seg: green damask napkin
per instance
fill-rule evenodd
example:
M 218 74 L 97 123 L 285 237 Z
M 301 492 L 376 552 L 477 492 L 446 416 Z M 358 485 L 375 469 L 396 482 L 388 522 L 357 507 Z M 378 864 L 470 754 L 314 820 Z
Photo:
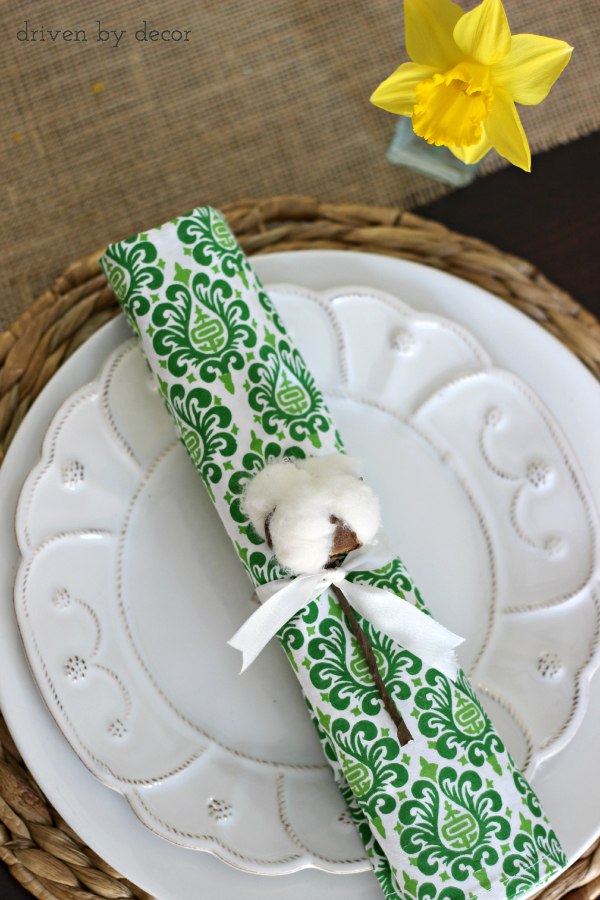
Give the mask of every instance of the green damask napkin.
M 300 681 L 313 722 L 337 782 L 352 813 L 386 897 L 407 900 L 462 900 L 510 898 L 541 885 L 566 864 L 566 858 L 533 792 L 517 769 L 461 671 L 454 683 L 357 616 L 371 642 L 387 688 L 412 732 L 415 741 L 402 748 L 359 648 L 332 592 L 327 591 L 297 614 L 278 635 Z M 286 577 L 262 537 L 254 531 L 242 510 L 241 499 L 246 482 L 270 460 L 332 453 L 344 447 L 320 392 L 268 296 L 219 212 L 201 207 L 158 228 L 109 247 L 100 262 L 157 377 L 166 404 L 254 585 Z M 384 588 L 424 609 L 419 592 L 399 558 L 376 571 L 352 572 L 350 579 Z

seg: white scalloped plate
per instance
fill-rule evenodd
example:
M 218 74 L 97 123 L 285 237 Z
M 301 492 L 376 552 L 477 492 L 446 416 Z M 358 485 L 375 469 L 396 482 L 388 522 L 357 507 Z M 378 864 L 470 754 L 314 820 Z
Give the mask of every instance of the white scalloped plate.
M 76 752 L 99 779 L 123 793 L 142 822 L 163 837 L 190 848 L 210 851 L 232 865 L 260 874 L 284 873 L 311 866 L 341 873 L 365 870 L 369 864 L 321 753 L 293 674 L 276 642 L 244 678 L 238 675 L 239 660 L 225 642 L 249 613 L 250 586 L 167 413 L 134 338 L 110 355 L 98 381 L 74 393 L 58 412 L 44 440 L 42 458 L 26 481 L 17 507 L 16 529 L 22 560 L 15 586 L 15 604 L 26 651 L 46 703 Z M 595 592 L 598 527 L 594 505 L 565 437 L 535 394 L 517 376 L 493 366 L 485 350 L 468 332 L 446 319 L 417 313 L 390 295 L 357 287 L 321 294 L 277 285 L 270 295 L 295 332 L 349 446 L 365 458 L 368 478 L 382 497 L 384 516 L 397 549 L 433 570 L 426 590 L 440 618 L 466 638 L 460 660 L 499 726 L 517 763 L 527 774 L 569 740 L 586 706 L 589 675 L 597 665 L 599 618 Z
M 227 542 L 219 540 L 219 523 L 155 393 L 138 350 L 129 345 L 115 350 L 99 381 L 69 398 L 48 430 L 41 460 L 23 486 L 16 527 L 23 558 L 14 592 L 24 641 L 45 701 L 79 757 L 104 782 L 124 793 L 136 814 L 155 832 L 187 847 L 210 850 L 233 865 L 256 872 L 284 873 L 305 866 L 355 873 L 366 865 L 321 757 L 292 674 L 274 644 L 252 680 L 237 678 L 238 658 L 223 643 L 249 611 L 250 588 Z M 349 449 L 365 458 L 367 477 L 382 497 L 386 525 L 436 617 L 467 637 L 461 660 L 518 763 L 528 771 L 570 855 L 592 838 L 589 810 L 576 822 L 561 809 L 566 760 L 573 783 L 572 757 L 589 769 L 594 758 L 580 738 L 589 719 L 590 679 L 597 665 L 596 563 L 598 475 L 588 446 L 583 447 L 570 397 L 579 379 L 590 391 L 577 414 L 600 410 L 597 384 L 568 353 L 533 324 L 476 288 L 415 265 L 345 253 L 343 274 L 404 294 L 415 306 L 451 314 L 475 331 L 412 309 L 374 289 L 351 288 L 318 297 L 300 288 L 276 288 L 271 291 L 325 393 Z M 339 254 L 313 252 L 255 261 L 262 279 L 301 278 L 318 289 L 341 281 Z M 284 885 L 294 878 L 294 897 L 330 896 L 331 875 L 305 871 L 268 881 L 268 897 L 286 897 Z M 344 896 L 377 897 L 372 875 L 365 873 L 344 880 Z M 188 852 L 163 842 L 151 878 L 165 897 L 165 857 Z M 545 403 L 515 375 L 494 367 L 487 353 L 532 381 Z M 42 787 L 54 782 L 38 753 L 23 747 L 43 772 Z M 578 450 L 591 490 L 549 406 Z M 220 897 L 253 897 L 252 880 Z M 548 354 L 557 375 L 535 379 Z M 214 889 L 230 885 L 221 866 Z M 179 895 L 196 898 L 182 876 Z

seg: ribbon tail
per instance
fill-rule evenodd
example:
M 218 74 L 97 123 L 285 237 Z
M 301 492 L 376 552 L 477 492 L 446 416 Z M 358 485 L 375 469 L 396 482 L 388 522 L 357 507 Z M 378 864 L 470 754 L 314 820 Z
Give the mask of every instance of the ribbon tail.
M 315 594 L 314 583 L 321 581 L 321 575 L 307 578 L 299 578 L 287 583 L 275 592 L 263 592 L 272 594 L 246 621 L 227 643 L 243 653 L 241 675 L 251 664 L 270 640 L 293 616 L 309 603 Z M 261 600 L 260 589 L 256 592 Z
M 340 586 L 358 613 L 363 616 L 378 630 L 384 633 L 406 649 L 420 658 L 429 666 L 435 668 L 453 681 L 458 675 L 458 665 L 454 651 L 464 640 L 418 609 L 389 591 L 357 583 L 345 581 Z

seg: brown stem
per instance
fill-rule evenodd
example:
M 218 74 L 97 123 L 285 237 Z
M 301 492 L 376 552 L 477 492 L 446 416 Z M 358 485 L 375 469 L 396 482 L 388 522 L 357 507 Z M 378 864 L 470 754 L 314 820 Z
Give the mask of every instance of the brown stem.
M 373 649 L 366 634 L 358 622 L 351 607 L 346 598 L 338 586 L 330 585 L 349 623 L 355 638 L 362 652 L 370 672 L 373 678 L 385 708 L 392 719 L 397 730 L 397 734 L 401 747 L 413 741 L 413 737 L 387 689 L 379 671 Z

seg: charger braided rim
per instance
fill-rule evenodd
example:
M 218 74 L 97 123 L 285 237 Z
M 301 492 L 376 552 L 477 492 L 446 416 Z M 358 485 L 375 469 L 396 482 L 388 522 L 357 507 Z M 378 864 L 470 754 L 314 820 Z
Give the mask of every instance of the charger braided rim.
M 547 280 L 535 266 L 473 237 L 461 235 L 436 222 L 394 208 L 323 204 L 316 198 L 295 195 L 237 201 L 220 206 L 247 256 L 301 249 L 351 250 L 383 254 L 410 260 L 443 270 L 480 286 L 521 310 L 558 338 L 600 379 L 600 323 L 568 294 Z M 128 881 L 85 845 L 49 804 L 25 765 L 0 715 L 0 856 L 18 881 L 38 900 L 92 900 L 130 898 L 151 900 L 150 895 Z M 69 265 L 56 280 L 0 337 L 0 463 L 33 400 L 66 359 L 98 329 L 121 311 L 99 265 L 100 251 Z M 537 897 L 552 900 L 568 895 L 569 900 L 593 900 L 600 896 L 600 840 Z

